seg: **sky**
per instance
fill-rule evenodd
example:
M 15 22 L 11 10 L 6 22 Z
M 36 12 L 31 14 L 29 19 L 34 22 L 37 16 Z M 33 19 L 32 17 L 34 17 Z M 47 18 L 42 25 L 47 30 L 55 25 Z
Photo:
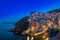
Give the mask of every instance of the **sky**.
M 25 16 L 29 16 L 30 14 L 30 12 L 46 12 L 50 10 L 54 10 L 55 9 L 60 8 L 60 0 L 0 0 L 0 23 L 5 22 L 17 22 L 18 21 Z

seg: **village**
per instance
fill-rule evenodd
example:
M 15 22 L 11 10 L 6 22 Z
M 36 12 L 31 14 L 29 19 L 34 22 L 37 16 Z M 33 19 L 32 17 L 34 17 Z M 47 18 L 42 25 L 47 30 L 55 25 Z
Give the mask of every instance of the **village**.
M 46 40 L 50 40 L 51 37 L 49 35 L 49 31 L 48 33 L 49 29 L 60 29 L 60 12 L 47 13 L 35 12 L 31 12 L 29 19 L 28 18 L 29 24 L 29 28 L 21 33 L 24 34 L 29 35 L 32 36 L 31 39 L 29 39 L 29 36 L 27 38 L 27 40 L 32 40 L 34 39 L 34 36 L 39 36 L 37 35 L 43 34 L 44 36 L 42 37 Z

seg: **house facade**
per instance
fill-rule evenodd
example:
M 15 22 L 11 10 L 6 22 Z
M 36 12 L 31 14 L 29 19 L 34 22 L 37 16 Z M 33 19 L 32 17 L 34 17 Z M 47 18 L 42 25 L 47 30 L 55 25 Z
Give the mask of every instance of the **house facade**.
M 30 21 L 30 27 L 33 27 L 35 29 L 36 28 L 37 29 L 44 26 L 45 25 L 49 26 L 50 27 L 54 26 L 59 27 L 60 27 L 60 12 L 56 13 L 55 12 L 51 13 L 44 13 L 34 12 L 30 14 L 30 19 L 29 17 Z
M 30 28 L 32 30 L 29 30 L 35 33 L 38 32 L 43 32 L 45 28 L 48 28 L 49 31 L 49 28 L 60 28 L 60 12 L 56 13 L 57 12 L 49 13 L 43 13 L 39 12 L 41 13 L 37 12 L 34 12 L 30 14 L 29 20 L 30 24 L 29 22 Z M 49 37 L 45 35 L 49 34 L 46 32 L 44 33 L 42 34 L 44 34 L 43 38 L 45 38 L 47 40 L 49 40 Z M 47 37 L 48 38 L 46 38 L 46 37 Z

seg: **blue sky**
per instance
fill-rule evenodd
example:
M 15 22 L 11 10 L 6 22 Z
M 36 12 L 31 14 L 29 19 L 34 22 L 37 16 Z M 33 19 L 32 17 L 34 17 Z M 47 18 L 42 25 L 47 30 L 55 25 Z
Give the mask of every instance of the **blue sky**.
M 16 22 L 23 17 L 26 16 L 30 15 L 30 12 L 35 12 L 33 11 L 40 12 L 47 12 L 47 11 L 55 9 L 60 8 L 60 0 L 0 0 L 0 22 Z

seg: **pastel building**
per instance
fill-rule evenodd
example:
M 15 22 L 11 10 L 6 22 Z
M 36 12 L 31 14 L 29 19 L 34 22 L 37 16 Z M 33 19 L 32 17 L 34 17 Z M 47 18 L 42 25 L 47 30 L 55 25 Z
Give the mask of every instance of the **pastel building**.
M 58 12 L 58 25 L 60 28 L 60 12 Z
M 25 31 L 24 34 L 26 33 L 29 34 L 27 33 L 31 34 L 32 33 L 34 35 L 34 33 L 38 33 L 36 34 L 35 35 L 41 34 L 40 33 L 43 32 L 42 34 L 45 35 L 42 37 L 46 40 L 49 40 L 50 39 L 48 35 L 48 32 L 45 32 L 50 29 L 48 28 L 60 28 L 60 12 L 56 13 L 58 12 L 49 13 L 45 13 L 37 12 L 32 12 L 30 15 L 29 20 L 28 18 L 29 23 L 29 27 L 28 30 Z
M 30 21 L 29 25 L 30 25 L 32 31 L 35 30 L 37 30 L 43 27 L 43 26 L 48 27 L 52 27 L 50 28 L 54 27 L 52 28 L 60 27 L 60 12 L 56 13 L 57 12 L 50 13 L 46 13 L 36 12 L 32 12 L 30 15 L 29 19 Z
M 42 13 L 34 12 L 36 13 L 32 13 L 30 16 L 29 21 L 30 19 L 30 24 L 29 24 L 31 28 L 31 31 L 36 30 L 37 30 L 43 26 L 44 26 L 45 22 L 43 18 L 44 18 L 43 14 Z

